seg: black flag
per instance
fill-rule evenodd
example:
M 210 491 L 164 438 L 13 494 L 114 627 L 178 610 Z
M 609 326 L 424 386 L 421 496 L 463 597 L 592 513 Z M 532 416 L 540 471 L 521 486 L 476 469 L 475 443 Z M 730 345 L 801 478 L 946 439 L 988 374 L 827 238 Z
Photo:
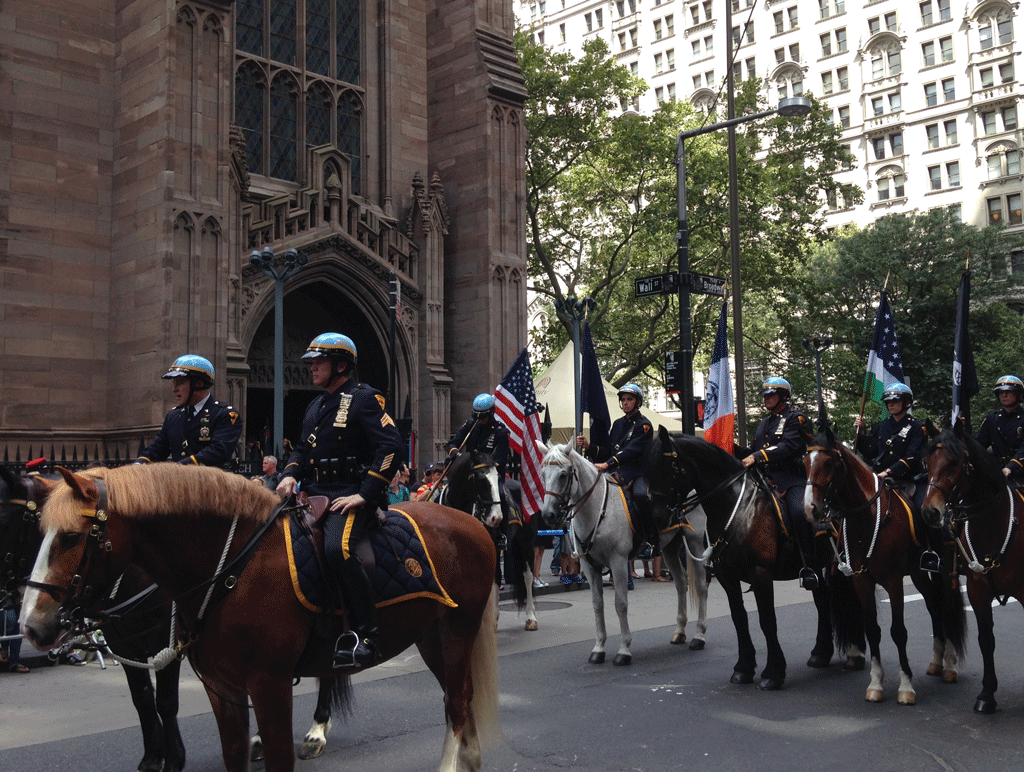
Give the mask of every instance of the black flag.
M 953 375 L 953 402 L 951 420 L 951 425 L 955 425 L 956 421 L 962 417 L 967 432 L 971 434 L 970 407 L 970 398 L 979 392 L 979 385 L 969 335 L 968 324 L 970 292 L 970 270 L 963 272 L 958 291 L 956 326 L 954 350 Z

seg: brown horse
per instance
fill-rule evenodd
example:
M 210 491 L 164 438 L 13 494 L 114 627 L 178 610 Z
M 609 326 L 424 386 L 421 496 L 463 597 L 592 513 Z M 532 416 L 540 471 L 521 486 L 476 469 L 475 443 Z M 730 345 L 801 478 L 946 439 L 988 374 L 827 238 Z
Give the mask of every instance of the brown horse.
M 891 635 L 898 651 L 901 673 L 898 704 L 915 705 L 916 697 L 907 652 L 908 633 L 904 621 L 903 578 L 909 575 L 924 599 L 931 618 L 933 638 L 933 658 L 927 670 L 928 675 L 941 675 L 945 683 L 957 682 L 956 663 L 964 654 L 965 616 L 958 583 L 947 575 L 932 577 L 920 568 L 920 554 L 928 547 L 921 523 L 916 523 L 911 504 L 890 488 L 852 451 L 836 441 L 831 430 L 816 436 L 805 457 L 808 479 L 804 503 L 806 516 L 814 523 L 832 522 L 839 534 L 840 571 L 852 576 L 864 616 L 865 630 L 871 657 L 871 679 L 864 698 L 871 703 L 884 701 L 884 674 L 880 657 L 881 630 L 877 618 L 875 588 L 880 585 L 889 595 L 892 613 Z
M 248 770 L 248 700 L 252 702 L 264 747 L 267 771 L 288 772 L 294 769 L 291 690 L 293 677 L 351 675 L 331 669 L 332 641 L 303 655 L 316 627 L 317 615 L 300 602 L 293 588 L 285 542 L 287 525 L 278 516 L 280 500 L 270 491 L 216 469 L 156 464 L 93 470 L 81 476 L 62 470 L 65 483 L 52 493 L 43 511 L 44 542 L 30 582 L 21 618 L 24 634 L 36 647 L 46 648 L 57 642 L 69 615 L 95 602 L 129 563 L 137 564 L 174 597 L 187 636 L 186 653 L 205 686 L 218 724 L 225 766 L 231 772 Z M 421 592 L 378 604 L 381 662 L 415 644 L 444 691 L 447 728 L 440 770 L 446 772 L 479 770 L 482 763 L 481 743 L 497 738 L 497 674 L 492 592 L 496 553 L 484 526 L 463 513 L 430 503 L 410 503 L 393 509 L 412 523 L 442 592 Z
M 929 524 L 949 530 L 955 540 L 954 553 L 962 562 L 960 570 L 966 575 L 967 594 L 977 622 L 979 644 L 983 659 L 982 689 L 974 706 L 974 712 L 989 714 L 996 710 L 995 692 L 998 685 L 994 667 L 993 598 L 1003 604 L 1011 596 L 1024 603 L 1024 541 L 1018 529 L 1018 522 L 1024 510 L 1024 499 L 1019 490 L 1011 489 L 1002 473 L 1002 464 L 963 430 L 962 424 L 958 422 L 954 430 L 946 429 L 927 446 L 926 461 L 929 475 L 928 490 L 921 513 Z

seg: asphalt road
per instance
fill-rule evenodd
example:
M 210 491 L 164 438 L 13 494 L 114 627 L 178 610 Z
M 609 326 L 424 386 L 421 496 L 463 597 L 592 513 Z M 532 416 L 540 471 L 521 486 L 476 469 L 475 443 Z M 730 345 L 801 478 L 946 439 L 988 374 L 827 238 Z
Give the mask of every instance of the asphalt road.
M 539 632 L 526 633 L 516 613 L 503 613 L 499 622 L 502 728 L 507 742 L 487 755 L 484 769 L 504 772 L 709 770 L 713 772 L 800 769 L 869 772 L 964 772 L 1024 769 L 1024 685 L 1020 664 L 1024 656 L 1018 604 L 996 611 L 999 712 L 991 716 L 976 716 L 971 709 L 980 686 L 981 668 L 972 613 L 968 612 L 970 647 L 959 685 L 946 685 L 923 674 L 932 650 L 927 616 L 921 600 L 908 603 L 908 623 L 918 702 L 913 708 L 895 704 L 898 669 L 892 642 L 883 636 L 883 663 L 887 668 L 887 701 L 879 705 L 864 702 L 868 674 L 843 672 L 837 659 L 827 670 L 812 670 L 803 665 L 813 643 L 814 617 L 809 595 L 791 583 L 777 585 L 780 629 L 790 668 L 785 689 L 773 694 L 727 683 L 737 651 L 722 591 L 713 583 L 708 647 L 700 652 L 668 644 L 674 616 L 673 585 L 641 581 L 630 595 L 634 661 L 629 667 L 587 665 L 593 632 L 589 590 L 542 596 Z M 141 742 L 125 682 L 116 666 L 103 671 L 94 663 L 84 667 L 37 668 L 29 675 L 0 674 L 0 772 L 133 771 L 141 755 Z M 332 728 L 324 757 L 297 765 L 301 772 L 415 772 L 437 768 L 443 735 L 442 693 L 413 651 L 356 679 L 356 715 Z M 199 683 L 188 669 L 182 684 L 182 730 L 188 751 L 188 771 L 211 772 L 222 769 L 214 719 Z M 315 703 L 312 682 L 296 687 L 295 738 L 300 741 Z M 617 647 L 617 620 L 611 618 L 609 652 Z M 764 646 L 752 613 L 756 644 Z

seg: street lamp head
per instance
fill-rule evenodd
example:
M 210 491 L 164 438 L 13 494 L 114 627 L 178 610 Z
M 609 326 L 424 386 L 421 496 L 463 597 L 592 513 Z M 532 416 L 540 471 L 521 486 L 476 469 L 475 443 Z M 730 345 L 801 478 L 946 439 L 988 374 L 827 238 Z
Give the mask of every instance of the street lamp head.
M 261 251 L 262 260 L 269 265 L 273 263 L 274 259 L 274 250 L 270 247 L 266 247 Z
M 804 117 L 810 114 L 812 103 L 809 98 L 801 96 L 786 97 L 780 101 L 777 109 L 777 113 L 782 116 L 789 117 Z
M 261 267 L 262 263 L 262 259 L 259 251 L 253 250 L 249 256 L 249 262 L 251 266 L 256 267 Z

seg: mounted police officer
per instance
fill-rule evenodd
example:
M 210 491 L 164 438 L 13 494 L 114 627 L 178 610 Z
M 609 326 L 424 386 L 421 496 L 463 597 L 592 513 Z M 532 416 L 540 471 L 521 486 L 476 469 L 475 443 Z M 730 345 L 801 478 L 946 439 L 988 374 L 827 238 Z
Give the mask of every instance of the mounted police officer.
M 495 398 L 493 394 L 483 393 L 474 398 L 472 415 L 452 437 L 445 447 L 449 462 L 462 452 L 469 452 L 475 450 L 489 454 L 498 466 L 499 484 L 503 484 L 509 452 L 509 433 L 507 428 L 494 417 Z
M 1024 479 L 1024 410 L 1021 405 L 1021 400 L 1024 395 L 1024 383 L 1015 375 L 1005 375 L 999 378 L 993 391 L 1002 407 L 987 415 L 975 437 L 982 446 L 990 449 L 1003 465 L 1004 476 Z
M 162 378 L 172 380 L 177 406 L 167 413 L 162 426 L 152 444 L 143 451 L 135 463 L 145 463 L 169 460 L 184 464 L 223 467 L 231 458 L 239 442 L 242 428 L 237 411 L 231 406 L 212 398 L 210 391 L 215 379 L 214 366 L 205 358 L 191 353 L 177 358 Z
M 927 430 L 924 424 L 909 413 L 913 403 L 913 391 L 905 384 L 896 382 L 888 385 L 884 388 L 882 399 L 890 415 L 876 425 L 870 434 L 860 434 L 864 421 L 862 415 L 854 419 L 854 429 L 858 432 L 856 447 L 861 456 L 869 462 L 878 476 L 898 483 L 913 496 L 913 479 L 922 471 L 922 460 L 927 438 Z
M 749 449 L 736 447 L 735 452 L 745 469 L 757 465 L 783 497 L 790 515 L 790 523 L 800 535 L 806 565 L 800 576 L 803 588 L 814 589 L 818 584 L 813 568 L 813 541 L 803 513 L 802 502 L 806 480 L 806 472 L 802 461 L 811 431 L 807 416 L 790 404 L 792 387 L 786 379 L 779 377 L 769 377 L 762 383 L 761 396 L 768 415 L 757 427 L 753 443 Z
M 637 557 L 644 559 L 650 558 L 660 541 L 651 516 L 647 484 L 642 472 L 641 460 L 653 437 L 653 425 L 640 411 L 643 401 L 643 393 L 639 386 L 629 382 L 616 392 L 624 415 L 612 423 L 607 444 L 594 446 L 583 434 L 576 437 L 576 446 L 585 451 L 585 456 L 593 461 L 598 470 L 614 473 L 624 485 L 632 483 L 632 495 L 640 515 L 647 546 L 642 547 Z
M 285 466 L 277 492 L 284 497 L 293 494 L 301 483 L 302 490 L 311 495 L 325 495 L 331 500 L 330 511 L 347 518 L 338 550 L 326 555 L 339 581 L 343 599 L 350 615 L 351 631 L 338 637 L 333 667 L 368 667 L 378 660 L 375 592 L 353 547 L 377 521 L 377 508 L 388 508 L 388 485 L 405 460 L 403 441 L 391 417 L 384 410 L 384 397 L 377 391 L 358 381 L 356 344 L 348 337 L 331 331 L 315 337 L 302 358 L 309 361 L 314 385 L 324 389 L 324 393 L 308 405 L 299 441 Z

